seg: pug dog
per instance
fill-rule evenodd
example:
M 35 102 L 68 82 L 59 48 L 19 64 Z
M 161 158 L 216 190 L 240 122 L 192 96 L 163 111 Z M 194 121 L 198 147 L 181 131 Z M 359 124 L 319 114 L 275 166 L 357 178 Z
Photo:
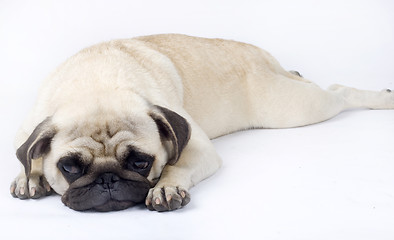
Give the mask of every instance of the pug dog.
M 43 197 L 54 191 L 61 196 L 62 202 L 71 209 L 82 211 L 88 210 L 103 211 L 121 210 L 144 202 L 149 210 L 166 211 L 181 208 L 190 202 L 189 189 L 215 172 L 221 165 L 221 161 L 210 140 L 239 130 L 255 128 L 288 128 L 308 125 L 324 121 L 349 108 L 394 109 L 394 93 L 387 89 L 379 92 L 361 90 L 333 84 L 328 90 L 323 90 L 296 72 L 285 71 L 270 54 L 255 46 L 229 40 L 200 38 L 174 34 L 166 34 L 110 41 L 84 49 L 59 66 L 43 83 L 35 105 L 18 132 L 15 143 L 17 156 L 23 169 L 12 183 L 10 189 L 13 196 L 22 199 Z

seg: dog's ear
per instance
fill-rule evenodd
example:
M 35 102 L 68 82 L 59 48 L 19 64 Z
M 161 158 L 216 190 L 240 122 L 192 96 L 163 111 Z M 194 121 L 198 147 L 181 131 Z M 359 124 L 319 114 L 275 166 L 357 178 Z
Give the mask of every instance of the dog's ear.
M 182 151 L 188 143 L 191 133 L 191 129 L 187 120 L 178 114 L 166 108 L 159 106 L 155 105 L 153 110 L 150 112 L 150 116 L 152 117 L 156 124 L 158 128 L 160 135 L 163 140 L 171 140 L 173 147 L 173 154 L 172 158 L 167 162 L 171 165 L 175 164 L 178 160 Z
M 23 165 L 25 169 L 25 173 L 27 177 L 30 175 L 31 167 L 31 160 L 38 159 L 42 157 L 50 151 L 50 147 L 52 139 L 56 133 L 56 129 L 52 126 L 50 117 L 48 117 L 36 127 L 25 143 L 24 143 L 18 148 L 16 153 L 17 157 Z

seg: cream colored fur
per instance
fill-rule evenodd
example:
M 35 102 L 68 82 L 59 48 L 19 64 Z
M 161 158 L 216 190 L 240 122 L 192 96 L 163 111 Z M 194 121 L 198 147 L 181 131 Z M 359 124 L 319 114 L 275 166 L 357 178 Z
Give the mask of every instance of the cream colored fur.
M 378 109 L 394 109 L 394 94 L 388 91 L 376 92 L 358 90 L 336 85 L 325 91 L 309 81 L 283 69 L 277 61 L 268 53 L 255 46 L 238 42 L 218 39 L 208 39 L 171 34 L 141 37 L 133 39 L 117 40 L 99 44 L 81 51 L 61 65 L 43 84 L 36 104 L 17 135 L 16 148 L 22 145 L 37 125 L 49 116 L 61 132 L 55 136 L 51 152 L 42 162 L 34 160 L 32 176 L 29 185 L 23 170 L 10 189 L 16 193 L 31 191 L 39 184 L 34 176 L 44 175 L 53 189 L 59 194 L 63 194 L 69 186 L 56 168 L 56 161 L 65 153 L 79 148 L 96 149 L 98 157 L 104 155 L 94 141 L 85 138 L 109 123 L 115 132 L 119 132 L 125 125 L 132 124 L 135 132 L 118 134 L 118 139 L 106 139 L 106 150 L 113 151 L 111 142 L 123 142 L 123 147 L 129 143 L 137 144 L 145 151 L 159 156 L 149 176 L 149 181 L 161 177 L 157 184 L 148 194 L 146 204 L 161 203 L 169 200 L 179 193 L 176 188 L 188 189 L 212 174 L 220 167 L 221 161 L 210 140 L 235 131 L 251 128 L 285 128 L 302 126 L 327 120 L 345 109 L 356 107 L 362 107 Z M 169 153 L 161 143 L 153 121 L 145 114 L 150 111 L 151 105 L 159 105 L 172 110 L 187 119 L 192 129 L 190 141 L 182 153 L 179 161 L 173 166 L 165 165 Z M 92 161 L 116 161 L 92 156 Z M 164 199 L 160 192 L 166 192 Z

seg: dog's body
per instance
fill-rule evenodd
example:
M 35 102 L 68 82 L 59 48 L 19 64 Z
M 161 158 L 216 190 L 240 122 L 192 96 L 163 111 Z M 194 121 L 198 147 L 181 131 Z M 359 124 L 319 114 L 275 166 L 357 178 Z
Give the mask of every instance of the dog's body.
M 221 161 L 209 139 L 240 130 L 252 128 L 287 128 L 307 125 L 327 120 L 347 108 L 362 107 L 374 109 L 394 109 L 394 93 L 388 90 L 380 92 L 363 91 L 336 85 L 325 91 L 297 74 L 285 71 L 274 58 L 264 51 L 254 46 L 232 41 L 198 38 L 181 35 L 157 35 L 125 40 L 117 40 L 87 48 L 65 62 L 44 82 L 36 105 L 19 132 L 16 139 L 17 155 L 23 165 L 23 170 L 11 186 L 11 193 L 18 198 L 37 198 L 50 192 L 52 188 L 59 194 L 66 205 L 77 210 L 94 209 L 104 211 L 123 209 L 144 200 L 149 209 L 161 211 L 177 209 L 189 203 L 188 189 L 212 174 L 220 167 Z

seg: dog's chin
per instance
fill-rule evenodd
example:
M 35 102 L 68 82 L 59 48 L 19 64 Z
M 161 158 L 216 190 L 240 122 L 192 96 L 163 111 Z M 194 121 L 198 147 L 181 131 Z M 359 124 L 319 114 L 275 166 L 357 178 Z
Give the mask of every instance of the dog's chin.
M 100 212 L 117 211 L 123 210 L 133 206 L 137 203 L 135 203 L 131 201 L 125 201 L 109 200 L 109 201 L 102 205 L 94 207 L 92 210 Z
M 109 189 L 101 184 L 91 183 L 84 186 L 78 187 L 71 186 L 62 196 L 62 202 L 71 209 L 79 211 L 98 211 L 102 212 L 123 210 L 133 206 L 144 201 L 150 188 L 149 182 L 141 182 L 122 179 L 114 184 L 113 188 Z
M 95 191 L 90 191 L 85 188 L 81 189 L 74 189 L 68 192 L 62 196 L 62 200 L 65 205 L 74 210 L 79 211 L 96 211 L 100 212 L 117 211 L 123 210 L 133 206 L 144 201 L 146 195 L 147 194 L 143 193 L 138 196 L 134 197 L 128 197 L 127 191 L 123 191 L 127 194 L 121 194 L 114 192 L 111 195 L 109 192 L 105 191 L 98 193 Z M 136 193 L 132 193 L 133 195 Z

